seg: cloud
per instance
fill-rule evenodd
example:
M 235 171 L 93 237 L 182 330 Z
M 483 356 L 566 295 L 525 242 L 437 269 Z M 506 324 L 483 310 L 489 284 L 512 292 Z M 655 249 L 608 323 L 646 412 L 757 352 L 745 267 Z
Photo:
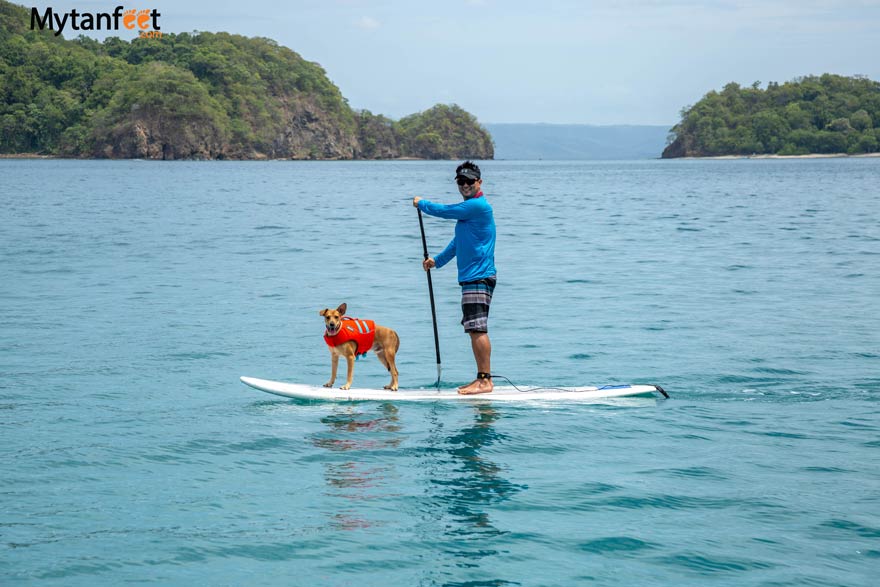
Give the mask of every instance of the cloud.
M 381 23 L 377 20 L 371 17 L 367 16 L 362 16 L 356 23 L 357 27 L 364 30 L 373 30 L 377 29 L 381 27 Z

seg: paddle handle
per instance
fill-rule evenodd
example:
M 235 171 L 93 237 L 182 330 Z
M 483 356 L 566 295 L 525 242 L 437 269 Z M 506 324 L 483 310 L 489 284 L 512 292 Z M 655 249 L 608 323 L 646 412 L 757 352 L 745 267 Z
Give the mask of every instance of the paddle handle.
M 433 329 L 438 373 L 437 385 L 439 386 L 441 371 L 441 359 L 440 355 L 438 330 L 432 280 L 430 269 L 426 271 L 428 285 L 431 309 L 433 325 Z M 421 234 L 421 238 L 423 246 L 424 260 L 430 259 L 429 257 L 422 215 L 421 210 L 417 209 Z

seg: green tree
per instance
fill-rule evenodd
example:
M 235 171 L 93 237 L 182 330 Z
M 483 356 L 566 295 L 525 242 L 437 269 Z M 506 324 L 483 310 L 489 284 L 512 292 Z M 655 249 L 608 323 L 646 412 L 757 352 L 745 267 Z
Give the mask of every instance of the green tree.
M 786 137 L 789 131 L 788 125 L 783 117 L 775 111 L 769 110 L 763 110 L 755 114 L 752 118 L 751 124 L 756 138 L 764 147 L 763 153 L 775 153 L 782 148 Z
M 790 129 L 805 129 L 810 127 L 810 115 L 796 102 L 791 102 L 786 105 L 784 109 L 784 118 L 787 124 Z
M 853 128 L 860 131 L 864 131 L 873 128 L 873 122 L 872 118 L 865 109 L 858 109 L 850 118 L 850 122 Z

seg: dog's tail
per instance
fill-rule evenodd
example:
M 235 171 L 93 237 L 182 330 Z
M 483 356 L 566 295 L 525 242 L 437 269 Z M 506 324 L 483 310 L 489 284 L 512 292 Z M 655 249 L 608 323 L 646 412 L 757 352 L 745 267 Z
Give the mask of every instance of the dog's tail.
M 376 352 L 377 356 L 383 365 L 390 372 L 392 372 L 392 365 L 395 360 L 395 356 L 399 348 L 399 338 L 396 332 L 389 329 L 392 337 L 390 343 L 378 348 L 374 346 L 372 350 Z

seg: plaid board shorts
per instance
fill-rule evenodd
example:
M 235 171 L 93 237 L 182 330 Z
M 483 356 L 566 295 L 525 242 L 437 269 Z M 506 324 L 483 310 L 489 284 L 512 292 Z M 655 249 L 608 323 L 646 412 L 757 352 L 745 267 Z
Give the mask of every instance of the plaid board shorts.
M 493 293 L 496 285 L 496 278 L 494 276 L 471 282 L 460 283 L 462 290 L 462 311 L 463 317 L 461 321 L 466 333 L 477 332 L 488 332 L 488 316 Z

